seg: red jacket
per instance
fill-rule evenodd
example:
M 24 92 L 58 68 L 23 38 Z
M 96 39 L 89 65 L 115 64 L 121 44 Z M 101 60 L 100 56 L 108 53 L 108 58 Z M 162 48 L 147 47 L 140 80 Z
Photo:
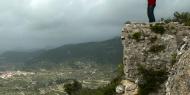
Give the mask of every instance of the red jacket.
M 149 6 L 153 6 L 156 5 L 156 0 L 148 0 L 148 4 Z

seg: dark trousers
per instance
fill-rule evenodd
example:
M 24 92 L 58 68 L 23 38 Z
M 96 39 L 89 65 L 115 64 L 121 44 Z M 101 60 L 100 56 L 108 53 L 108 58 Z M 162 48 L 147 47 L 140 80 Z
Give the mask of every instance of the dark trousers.
M 154 10 L 155 6 L 156 5 L 152 6 L 149 5 L 147 10 L 147 14 L 149 19 L 149 22 L 155 22 Z

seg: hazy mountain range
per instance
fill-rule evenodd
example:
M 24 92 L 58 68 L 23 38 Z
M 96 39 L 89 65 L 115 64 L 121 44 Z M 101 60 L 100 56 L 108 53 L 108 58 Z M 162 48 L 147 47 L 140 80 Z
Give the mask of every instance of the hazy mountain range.
M 25 68 L 50 68 L 53 66 L 58 66 L 65 64 L 72 64 L 77 62 L 79 63 L 83 63 L 88 64 L 93 63 L 101 65 L 102 64 L 109 64 L 116 65 L 122 62 L 122 49 L 121 42 L 119 37 L 117 37 L 109 40 L 98 42 L 93 42 L 74 44 L 64 45 L 53 49 L 45 50 L 41 50 L 29 52 L 23 51 L 12 51 L 4 52 L 4 53 L 0 55 L 0 61 L 1 67 L 4 66 L 9 65 L 13 66 L 20 65 Z

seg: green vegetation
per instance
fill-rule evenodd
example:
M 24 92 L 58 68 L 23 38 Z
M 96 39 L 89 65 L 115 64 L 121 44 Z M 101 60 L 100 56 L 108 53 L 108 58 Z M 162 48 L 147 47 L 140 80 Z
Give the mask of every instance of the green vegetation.
M 162 34 L 161 35 L 165 33 L 166 30 L 165 29 L 163 25 L 159 24 L 154 24 L 156 25 L 151 25 L 151 30 L 156 33 L 158 34 Z
M 168 18 L 169 19 L 164 19 L 164 21 L 165 23 L 169 23 L 173 21 L 172 19 Z
M 103 87 L 100 87 L 96 89 L 83 88 L 81 89 L 75 89 L 76 88 L 73 86 L 68 86 L 70 87 L 74 87 L 69 89 L 70 90 L 66 90 L 69 94 L 70 95 L 114 95 L 116 94 L 115 90 L 116 86 L 120 83 L 124 74 L 123 71 L 123 64 L 122 64 L 118 66 L 118 71 L 117 69 L 118 74 L 117 77 L 114 78 L 110 83 Z M 74 89 L 76 90 L 74 92 L 73 89 Z
M 160 53 L 158 52 L 164 51 L 165 47 L 166 49 L 165 45 L 161 45 L 155 44 L 156 45 L 152 45 L 149 50 L 149 52 L 156 53 Z
M 150 42 L 153 43 L 158 39 L 157 36 L 152 36 L 154 37 L 150 37 Z
M 132 39 L 135 39 L 136 41 L 140 41 L 140 40 L 142 33 L 140 32 L 136 32 L 132 34 Z
M 108 84 L 106 83 L 116 76 L 116 72 L 113 72 L 114 68 L 113 68 L 109 65 L 104 66 L 106 65 L 88 64 L 79 64 L 81 67 L 77 69 L 75 68 L 74 70 L 73 68 L 69 66 L 65 66 L 60 70 L 46 70 L 44 69 L 40 71 L 36 70 L 35 70 L 32 72 L 30 72 L 34 74 L 20 75 L 16 75 L 10 78 L 6 79 L 4 79 L 0 78 L 0 95 L 22 95 L 21 93 L 25 94 L 26 95 L 42 95 L 40 94 L 47 95 L 67 95 L 64 93 L 66 93 L 64 89 L 64 84 L 70 83 L 71 78 L 72 79 L 75 79 L 79 81 L 85 81 L 89 83 L 85 83 L 81 84 L 85 87 L 88 87 L 94 89 L 98 87 L 101 87 Z M 6 72 L 3 72 L 3 74 L 6 74 Z M 79 89 L 80 87 L 78 86 L 77 88 Z M 76 83 L 75 86 L 73 87 L 76 87 Z M 69 87 L 72 88 L 72 87 L 73 86 Z M 94 72 L 95 70 L 95 74 Z
M 78 94 L 73 94 L 76 95 L 115 95 L 116 94 L 115 90 L 116 86 L 120 83 L 121 79 L 122 79 L 121 76 L 118 76 L 112 80 L 109 84 L 103 87 L 97 88 L 99 89 L 91 89 L 89 90 L 88 88 L 84 88 L 78 92 L 80 93 Z
M 82 88 L 82 84 L 75 80 L 73 80 L 72 83 L 65 84 L 64 87 L 66 92 L 70 95 L 72 95 L 72 93 L 76 93 Z
M 164 20 L 165 23 L 169 23 L 173 21 L 176 22 L 183 23 L 187 26 L 190 26 L 190 13 L 188 12 L 184 12 L 178 13 L 180 12 L 176 12 L 175 11 L 174 16 L 173 18 L 169 18 Z
M 171 64 L 174 65 L 177 61 L 177 53 L 173 53 L 171 56 Z
M 23 93 L 27 95 L 40 95 L 40 91 L 43 90 L 48 93 L 53 93 L 53 90 L 49 88 L 52 88 L 57 89 L 57 85 L 59 85 L 56 81 L 57 81 L 57 77 L 55 76 L 50 77 L 46 76 L 35 77 L 33 76 L 18 76 L 10 79 L 0 79 L 1 86 L 0 87 L 0 95 L 21 95 L 21 93 Z M 65 93 L 62 92 L 58 92 L 63 94 Z M 53 94 L 53 95 L 57 93 L 58 91 Z M 48 89 L 50 90 L 45 90 Z M 61 85 L 63 84 L 59 84 Z
M 142 75 L 143 83 L 139 84 L 139 95 L 148 95 L 152 92 L 156 92 L 165 81 L 167 80 L 168 76 L 167 77 L 168 73 L 167 74 L 166 70 L 161 70 L 157 71 L 152 69 L 147 69 L 141 65 L 139 65 L 138 68 L 139 73 Z
M 190 26 L 190 13 L 189 12 L 185 12 L 179 13 L 180 12 L 175 12 L 174 15 L 174 21 L 179 21 L 177 22 L 183 23 L 188 26 Z
M 131 21 L 126 21 L 125 24 L 131 24 Z
M 171 29 L 175 29 L 175 27 L 173 26 L 171 26 Z

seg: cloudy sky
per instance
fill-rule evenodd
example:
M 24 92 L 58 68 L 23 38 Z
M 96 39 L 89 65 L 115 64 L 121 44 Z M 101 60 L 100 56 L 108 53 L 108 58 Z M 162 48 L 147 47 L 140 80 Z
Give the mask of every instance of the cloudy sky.
M 129 20 L 134 21 L 142 22 L 147 21 L 146 12 L 147 3 L 146 0 L 1 0 L 0 3 L 0 51 L 15 49 L 31 49 L 46 48 L 60 46 L 64 44 L 73 43 L 84 42 L 108 39 L 120 35 L 121 28 L 124 22 Z M 157 0 L 157 6 L 155 12 L 157 18 L 164 17 L 168 17 L 172 16 L 173 12 L 178 11 L 190 11 L 190 0 Z

